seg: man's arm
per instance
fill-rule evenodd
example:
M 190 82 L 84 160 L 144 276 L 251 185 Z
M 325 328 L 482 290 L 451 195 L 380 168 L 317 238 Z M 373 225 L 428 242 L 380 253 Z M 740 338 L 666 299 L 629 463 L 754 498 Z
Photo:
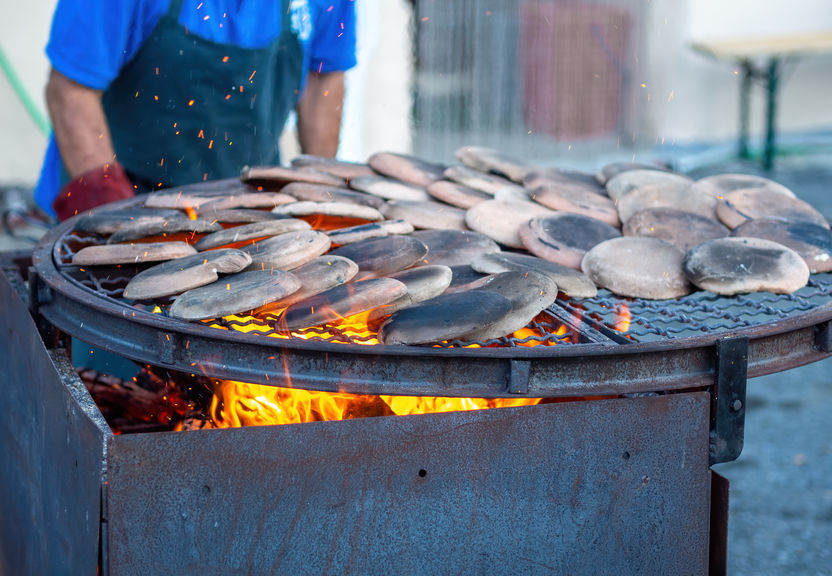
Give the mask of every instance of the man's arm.
M 298 127 L 298 135 L 302 153 L 326 157 L 334 157 L 338 149 L 341 117 L 344 94 L 344 72 L 324 73 L 320 74 L 311 72 L 307 80 L 307 85 L 297 107 Z
M 46 99 L 53 125 L 54 134 L 66 169 L 72 180 L 89 171 L 114 162 L 114 150 L 102 103 L 102 92 L 86 87 L 71 80 L 52 68 L 46 90 Z

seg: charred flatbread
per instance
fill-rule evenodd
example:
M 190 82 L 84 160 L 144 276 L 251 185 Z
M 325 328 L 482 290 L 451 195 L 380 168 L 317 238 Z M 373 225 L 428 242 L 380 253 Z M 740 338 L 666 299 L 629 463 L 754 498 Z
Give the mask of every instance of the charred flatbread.
M 368 206 L 337 201 L 327 202 L 298 201 L 293 203 L 277 207 L 272 210 L 275 213 L 291 217 L 316 215 L 316 214 L 372 221 L 384 220 L 384 216 L 375 208 Z
M 597 293 L 596 286 L 588 276 L 582 272 L 562 265 L 529 255 L 509 252 L 498 252 L 478 256 L 471 263 L 472 268 L 480 273 L 491 274 L 512 271 L 534 271 L 551 277 L 561 292 L 571 297 L 576 298 L 594 297 Z
M 366 278 L 386 276 L 405 269 L 415 264 L 423 259 L 427 253 L 427 246 L 418 239 L 411 236 L 396 235 L 365 240 L 342 246 L 332 251 L 331 254 L 345 257 L 355 262 L 359 267 L 357 279 L 361 280 Z
M 812 273 L 825 272 L 832 272 L 832 231 L 819 225 L 807 222 L 787 222 L 769 219 L 756 219 L 748 221 L 733 230 L 733 235 L 737 237 L 752 237 L 765 239 L 779 243 L 797 252 L 804 260 Z
M 218 231 L 203 237 L 195 245 L 198 250 L 204 250 L 251 240 L 270 237 L 290 232 L 309 229 L 312 227 L 306 222 L 298 219 L 287 218 L 249 224 Z
M 595 177 L 599 184 L 603 186 L 611 179 L 617 175 L 626 171 L 639 170 L 667 171 L 666 169 L 656 165 L 632 162 L 613 162 L 604 166 L 596 173 Z
M 383 205 L 384 201 L 382 198 L 362 192 L 342 188 L 303 183 L 289 183 L 281 191 L 302 201 L 327 202 L 335 201 L 358 204 L 372 207 L 377 209 Z
M 445 166 L 428 162 L 413 156 L 389 152 L 378 152 L 369 157 L 368 164 L 375 171 L 386 176 L 421 187 L 425 187 L 435 181 L 442 179 Z
M 668 208 L 653 208 L 636 213 L 628 219 L 623 228 L 624 236 L 638 236 L 658 238 L 669 242 L 686 251 L 703 242 L 713 239 L 730 236 L 730 230 L 719 221 L 696 214 Z
M 121 243 L 156 236 L 165 236 L 178 233 L 199 234 L 213 232 L 223 229 L 219 223 L 205 219 L 199 218 L 193 220 L 183 216 L 165 220 L 161 222 L 155 221 L 145 221 L 141 220 L 127 223 L 119 227 L 108 239 L 108 243 Z
M 524 248 L 518 232 L 521 227 L 533 218 L 552 214 L 552 211 L 537 203 L 525 201 L 504 201 L 495 199 L 480 203 L 466 211 L 465 222 L 469 228 L 485 235 L 499 243 L 512 248 Z
M 113 244 L 88 246 L 83 248 L 74 255 L 72 261 L 73 265 L 88 266 L 99 265 L 138 264 L 148 262 L 157 262 L 175 259 L 195 254 L 196 250 L 186 242 L 171 242 L 148 243 L 138 244 Z
M 261 186 L 267 189 L 279 188 L 293 182 L 301 182 L 331 186 L 345 186 L 345 180 L 324 172 L 320 172 L 312 169 L 300 169 L 277 166 L 255 166 L 243 170 L 241 174 L 241 180 L 254 186 Z
M 326 234 L 313 230 L 302 230 L 286 233 L 253 243 L 244 247 L 245 252 L 252 258 L 251 269 L 265 269 L 292 270 L 314 259 L 323 254 L 329 249 L 331 242 Z
M 463 165 L 448 167 L 443 173 L 445 178 L 489 195 L 494 196 L 498 191 L 507 189 L 522 192 L 522 187 L 515 183 L 505 178 L 492 174 L 488 174 Z
M 717 214 L 720 220 L 727 226 L 733 229 L 749 220 L 763 218 L 767 218 L 790 222 L 810 222 L 828 229 L 830 226 L 825 217 L 813 207 L 802 200 L 763 188 L 743 188 L 726 194 L 718 200 L 717 209 Z
M 360 176 L 369 175 L 373 175 L 374 171 L 370 167 L 365 164 L 342 161 L 324 157 L 301 154 L 293 159 L 291 163 L 293 167 L 305 169 L 311 169 L 321 172 L 327 173 L 339 178 L 347 180 Z
M 542 259 L 579 270 L 583 257 L 588 250 L 603 241 L 621 236 L 619 229 L 589 216 L 564 212 L 559 212 L 548 216 L 535 218 L 521 227 L 519 233 L 523 244 L 529 252 Z
M 398 234 L 408 234 L 414 231 L 414 227 L 409 223 L 404 220 L 399 219 L 395 220 L 388 220 L 333 230 L 327 232 L 334 244 L 339 245 L 347 245 L 358 241 Z
M 693 189 L 701 193 L 706 193 L 718 198 L 736 190 L 745 189 L 764 189 L 770 192 L 780 193 L 790 197 L 795 197 L 795 194 L 788 188 L 772 180 L 758 176 L 746 174 L 720 174 L 697 180 L 693 185 Z
M 456 230 L 422 230 L 415 232 L 411 235 L 423 242 L 428 247 L 428 253 L 422 260 L 427 264 L 435 264 L 453 267 L 468 264 L 477 256 L 484 253 L 496 252 L 500 250 L 499 246 L 492 240 L 486 236 L 477 232 Z
M 390 201 L 381 209 L 384 216 L 390 219 L 401 219 L 407 221 L 416 229 L 455 229 L 462 230 L 466 229 L 465 220 L 465 211 L 449 205 L 433 201 Z
M 369 320 L 373 321 L 415 304 L 438 296 L 444 292 L 450 284 L 452 277 L 452 271 L 448 266 L 433 265 L 414 268 L 393 274 L 388 277 L 402 282 L 407 288 L 407 293 L 401 297 L 387 305 L 377 308 L 370 313 Z
M 201 207 L 202 210 L 227 210 L 241 208 L 272 208 L 297 201 L 294 197 L 280 192 L 246 192 L 246 193 L 230 195 L 207 201 Z
M 526 174 L 535 168 L 518 159 L 510 157 L 498 151 L 488 148 L 473 146 L 465 146 L 456 150 L 455 157 L 466 166 L 483 172 L 501 175 L 515 182 L 521 183 Z
M 619 199 L 629 192 L 633 190 L 647 186 L 659 186 L 665 189 L 674 189 L 685 190 L 694 183 L 689 177 L 675 173 L 656 170 L 639 169 L 623 172 L 610 179 L 605 186 L 608 195 L 615 200 Z
M 405 183 L 381 176 L 362 176 L 350 180 L 349 184 L 352 189 L 379 197 L 388 200 L 427 201 L 430 197 L 424 188 Z
M 467 209 L 485 200 L 492 199 L 491 195 L 479 191 L 460 184 L 444 180 L 431 183 L 427 188 L 427 193 L 438 200 L 459 208 Z
M 635 214 L 644 210 L 659 208 L 669 208 L 700 215 L 706 218 L 716 219 L 716 199 L 706 194 L 691 194 L 687 188 L 668 187 L 660 185 L 650 185 L 632 190 L 618 199 L 618 211 L 621 222 L 625 223 Z
M 614 202 L 608 197 L 579 188 L 570 189 L 556 185 L 546 185 L 533 190 L 531 196 L 537 202 L 553 210 L 584 215 L 595 219 L 615 227 L 620 225 L 618 211 Z

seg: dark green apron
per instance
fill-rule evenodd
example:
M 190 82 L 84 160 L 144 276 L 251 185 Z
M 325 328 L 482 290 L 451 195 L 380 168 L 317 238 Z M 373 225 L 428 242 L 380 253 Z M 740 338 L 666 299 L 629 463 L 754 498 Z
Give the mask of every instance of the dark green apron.
M 117 158 L 141 191 L 196 182 L 237 176 L 244 165 L 279 164 L 278 140 L 288 115 L 299 97 L 302 65 L 302 49 L 296 34 L 292 33 L 289 0 L 282 0 L 281 34 L 273 43 L 261 49 L 248 49 L 226 44 L 220 44 L 191 35 L 178 21 L 183 0 L 171 0 L 170 7 L 141 48 L 103 95 L 103 102 Z

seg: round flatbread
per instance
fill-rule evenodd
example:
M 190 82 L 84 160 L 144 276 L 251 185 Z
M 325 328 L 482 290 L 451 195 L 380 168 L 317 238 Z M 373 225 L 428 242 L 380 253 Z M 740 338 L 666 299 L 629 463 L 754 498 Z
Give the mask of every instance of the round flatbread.
M 350 180 L 349 185 L 352 189 L 389 200 L 422 201 L 427 201 L 430 197 L 424 188 L 401 182 L 381 176 L 362 176 Z
M 404 283 L 408 293 L 387 305 L 378 308 L 372 311 L 367 319 L 371 322 L 418 303 L 438 296 L 444 292 L 451 283 L 452 275 L 451 269 L 446 266 L 433 265 L 414 268 L 393 274 L 389 277 Z
M 423 242 L 428 247 L 428 254 L 422 259 L 426 263 L 453 267 L 468 264 L 477 256 L 484 253 L 496 252 L 500 250 L 499 246 L 492 240 L 486 236 L 477 232 L 456 230 L 424 230 L 415 232 L 411 235 Z
M 300 281 L 301 287 L 295 292 L 276 301 L 261 311 L 265 313 L 275 312 L 296 302 L 306 299 L 347 282 L 353 278 L 358 272 L 358 266 L 349 259 L 338 256 L 328 254 L 314 259 L 299 267 L 292 270 L 292 274 Z
M 466 291 L 483 285 L 491 275 L 489 274 L 483 274 L 474 270 L 471 266 L 466 264 L 466 265 L 451 266 L 452 276 L 451 283 L 444 293 L 444 294 Z
M 290 305 L 282 314 L 277 324 L 278 329 L 286 331 L 338 322 L 350 316 L 368 311 L 390 303 L 406 294 L 407 289 L 403 283 L 389 278 L 378 278 L 363 281 L 343 284 Z
M 467 166 L 485 173 L 492 173 L 504 176 L 512 181 L 521 183 L 526 174 L 535 168 L 518 159 L 510 157 L 492 149 L 474 146 L 465 146 L 456 150 L 455 157 L 461 162 Z
M 276 270 L 259 270 L 240 273 L 226 277 L 221 281 L 185 292 L 176 298 L 169 310 L 169 316 L 191 321 L 222 317 L 246 312 L 264 306 L 296 292 L 302 284 L 292 273 Z
M 605 241 L 587 252 L 582 263 L 582 269 L 597 285 L 605 288 L 621 296 L 650 299 L 664 299 L 677 298 L 689 294 L 691 287 L 683 271 L 682 266 L 685 254 L 680 248 L 668 242 L 654 238 L 634 237 L 623 237 Z
M 255 191 L 255 189 L 241 182 L 237 178 L 218 181 L 204 182 L 171 188 L 162 189 L 148 194 L 144 199 L 144 207 L 149 208 L 156 208 L 195 209 L 208 202 L 221 198 Z
M 302 182 L 330 186 L 343 187 L 345 183 L 344 179 L 333 176 L 327 173 L 309 169 L 299 169 L 276 166 L 255 166 L 243 170 L 241 174 L 241 180 L 254 186 L 261 186 L 266 189 L 281 188 L 285 185 L 294 182 Z
M 198 250 L 206 250 L 226 245 L 239 243 L 257 239 L 270 237 L 301 230 L 308 230 L 312 227 L 305 221 L 291 218 L 273 220 L 248 224 L 218 231 L 203 237 L 195 245 Z
M 359 176 L 373 175 L 375 173 L 370 167 L 365 164 L 342 161 L 331 158 L 302 154 L 293 159 L 291 163 L 293 167 L 306 169 L 310 169 L 330 174 L 334 176 L 348 181 Z
M 445 166 L 428 162 L 413 156 L 389 152 L 378 152 L 368 157 L 368 163 L 371 168 L 382 175 L 417 186 L 424 187 L 435 181 L 442 179 Z
M 473 291 L 445 294 L 422 303 L 396 312 L 381 327 L 378 334 L 379 340 L 385 344 L 421 344 L 456 339 L 462 337 L 466 334 L 499 322 L 512 308 L 511 302 L 503 296 L 493 291 Z
M 455 207 L 433 201 L 388 201 L 387 205 L 381 208 L 383 215 L 389 219 L 401 219 L 407 221 L 416 229 L 450 229 L 465 230 L 465 211 Z
M 565 266 L 579 270 L 583 257 L 588 250 L 603 241 L 621 236 L 621 232 L 616 228 L 589 216 L 564 212 L 560 212 L 544 217 L 534 218 L 520 228 L 519 234 L 525 248 L 537 257 Z
M 199 253 L 159 264 L 139 273 L 130 280 L 124 290 L 124 297 L 133 300 L 146 300 L 166 297 L 209 284 L 217 280 L 220 273 L 234 273 L 242 270 L 251 263 L 251 258 L 243 251 L 232 249 L 222 249 L 203 253 Z
M 618 199 L 618 211 L 621 222 L 626 223 L 634 214 L 646 210 L 658 208 L 669 208 L 700 215 L 707 218 L 716 219 L 716 199 L 706 194 L 691 194 L 687 188 L 668 187 L 659 185 L 650 185 L 632 190 Z
M 655 165 L 632 162 L 613 162 L 602 167 L 595 176 L 596 180 L 600 185 L 605 186 L 608 181 L 617 175 L 624 172 L 635 170 L 642 170 L 667 171 L 667 169 Z
M 359 267 L 358 280 L 374 277 L 387 276 L 410 267 L 424 258 L 428 251 L 427 246 L 416 238 L 409 236 L 396 235 L 369 239 L 342 246 L 332 251 L 331 254 L 345 257 L 355 262 Z
M 580 172 L 559 170 L 555 169 L 547 169 L 528 173 L 523 180 L 524 187 L 531 189 L 538 188 L 544 186 L 562 190 L 569 192 L 586 193 L 595 193 L 606 197 L 606 190 L 598 184 L 593 175 Z
M 85 215 L 77 219 L 73 227 L 76 232 L 80 232 L 104 235 L 110 235 L 117 231 L 119 227 L 138 222 L 161 224 L 167 220 L 184 217 L 179 210 L 157 210 L 136 208 L 138 209 L 131 209 L 103 211 Z
M 615 227 L 620 225 L 618 211 L 614 202 L 608 197 L 580 188 L 568 188 L 557 185 L 546 185 L 533 190 L 531 196 L 533 200 L 553 210 L 584 215 Z
M 462 165 L 457 166 L 451 166 L 444 171 L 445 178 L 489 195 L 494 196 L 498 191 L 506 189 L 522 192 L 522 187 L 515 183 L 509 180 L 496 175 L 484 173 Z
M 221 210 L 201 209 L 196 212 L 200 218 L 213 222 L 232 224 L 263 222 L 286 218 L 285 216 L 274 214 L 268 211 L 253 209 L 241 209 Z
M 73 265 L 86 266 L 100 265 L 135 264 L 150 262 L 157 262 L 181 258 L 195 254 L 196 250 L 186 242 L 175 242 L 146 243 L 134 244 L 113 244 L 88 246 L 83 248 L 74 255 L 72 261 Z
M 804 222 L 797 222 L 793 223 L 769 219 L 755 219 L 746 222 L 733 230 L 733 236 L 738 237 L 751 237 L 760 238 L 776 242 L 797 252 L 804 260 L 812 273 L 827 272 L 832 272 L 832 231 L 812 223 Z
M 325 253 L 331 247 L 331 241 L 326 234 L 313 230 L 302 230 L 286 233 L 253 243 L 244 247 L 244 251 L 250 255 L 252 261 L 250 269 L 271 270 L 269 269 L 291 270 L 304 264 Z
M 277 207 L 272 210 L 274 213 L 291 217 L 317 215 L 322 215 L 349 218 L 372 221 L 379 221 L 384 219 L 384 216 L 376 209 L 369 206 L 335 201 L 327 202 L 298 201 L 293 203 Z
M 552 211 L 537 203 L 525 201 L 504 201 L 496 199 L 482 202 L 473 207 L 466 212 L 465 219 L 468 228 L 481 233 L 499 243 L 512 248 L 524 248 L 519 234 L 519 229 L 532 218 L 550 215 Z
M 427 191 L 429 195 L 436 199 L 446 203 L 463 209 L 467 209 L 485 200 L 492 199 L 491 195 L 479 191 L 460 184 L 444 180 L 436 181 L 427 186 Z
M 694 183 L 689 177 L 675 173 L 656 170 L 638 169 L 623 172 L 608 180 L 605 187 L 608 196 L 616 201 L 632 190 L 648 186 L 659 186 L 666 189 L 676 189 L 685 190 Z
M 246 192 L 246 193 L 230 195 L 208 201 L 201 206 L 201 210 L 228 210 L 240 208 L 274 208 L 281 205 L 291 203 L 296 201 L 295 197 L 279 192 Z
M 596 286 L 586 274 L 569 267 L 528 255 L 509 252 L 498 252 L 478 256 L 471 263 L 472 268 L 480 273 L 491 274 L 513 271 L 534 271 L 549 276 L 563 293 L 572 298 L 586 298 L 596 296 L 597 292 Z
M 281 191 L 281 192 L 292 196 L 298 200 L 304 201 L 323 202 L 337 202 L 352 203 L 372 207 L 378 209 L 385 203 L 383 199 L 366 193 L 342 188 L 303 183 L 289 183 Z
M 684 263 L 684 270 L 691 282 L 700 288 L 722 295 L 729 295 L 762 291 L 784 294 L 792 293 L 806 285 L 810 274 L 807 264 L 796 252 L 778 243 L 763 239 L 747 237 L 743 238 L 723 238 L 709 241 L 698 246 L 689 252 Z
M 708 240 L 730 236 L 730 230 L 719 221 L 696 214 L 668 208 L 655 208 L 638 212 L 628 219 L 623 228 L 624 236 L 637 236 L 658 238 L 669 242 L 679 247 L 685 252 L 697 245 Z
M 809 204 L 797 198 L 790 197 L 782 193 L 774 192 L 767 188 L 745 188 L 726 193 L 717 203 L 717 214 L 720 220 L 727 226 L 733 229 L 748 220 L 764 218 L 775 219 L 790 222 L 810 222 L 828 229 L 830 226 L 825 217 Z
M 177 233 L 200 234 L 221 230 L 222 226 L 217 222 L 199 218 L 193 220 L 182 215 L 178 217 L 159 221 L 138 220 L 120 226 L 108 239 L 108 243 L 121 243 L 151 237 L 172 235 Z
M 384 221 L 338 229 L 327 232 L 331 239 L 333 244 L 338 245 L 345 245 L 367 239 L 399 234 L 408 234 L 414 231 L 414 227 L 410 223 L 400 219 L 395 220 L 384 220 Z
M 720 174 L 697 180 L 693 185 L 693 190 L 711 195 L 718 198 L 736 190 L 743 189 L 764 189 L 770 192 L 779 193 L 791 197 L 796 197 L 794 193 L 788 188 L 772 180 L 758 176 L 746 174 Z

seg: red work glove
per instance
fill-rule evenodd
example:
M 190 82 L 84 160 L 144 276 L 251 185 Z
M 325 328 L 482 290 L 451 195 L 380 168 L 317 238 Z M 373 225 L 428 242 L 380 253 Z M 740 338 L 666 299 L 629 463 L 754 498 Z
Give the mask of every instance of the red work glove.
M 120 164 L 112 163 L 89 171 L 64 186 L 52 206 L 61 222 L 75 215 L 100 205 L 133 197 L 135 193 L 133 186 Z

